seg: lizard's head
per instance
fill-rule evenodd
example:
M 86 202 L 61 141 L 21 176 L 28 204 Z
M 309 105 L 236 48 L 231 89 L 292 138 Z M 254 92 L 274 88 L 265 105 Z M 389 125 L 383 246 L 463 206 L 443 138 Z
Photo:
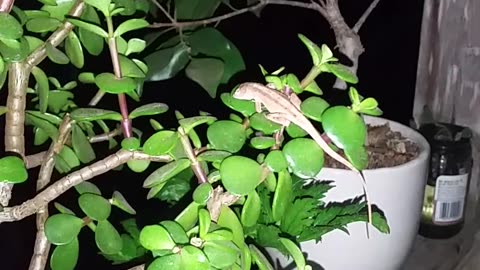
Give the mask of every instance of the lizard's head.
M 244 83 L 240 85 L 239 86 L 235 91 L 234 90 L 233 96 L 235 99 L 246 100 L 251 100 L 253 99 L 252 92 L 252 83 Z

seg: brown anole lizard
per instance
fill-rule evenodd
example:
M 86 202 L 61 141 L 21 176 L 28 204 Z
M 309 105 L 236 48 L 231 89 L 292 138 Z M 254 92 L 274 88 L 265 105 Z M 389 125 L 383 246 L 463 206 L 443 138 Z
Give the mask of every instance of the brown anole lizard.
M 370 224 L 372 224 L 372 211 L 365 180 L 363 173 L 356 168 L 347 160 L 332 149 L 328 145 L 317 130 L 301 111 L 298 102 L 292 102 L 286 94 L 259 83 L 243 83 L 237 88 L 233 94 L 234 98 L 242 100 L 250 100 L 255 102 L 255 107 L 257 112 L 262 112 L 262 105 L 269 112 L 264 116 L 268 119 L 285 127 L 292 123 L 296 124 L 312 137 L 312 138 L 323 150 L 326 153 L 339 162 L 343 164 L 360 175 L 367 203 L 368 211 L 368 219 Z

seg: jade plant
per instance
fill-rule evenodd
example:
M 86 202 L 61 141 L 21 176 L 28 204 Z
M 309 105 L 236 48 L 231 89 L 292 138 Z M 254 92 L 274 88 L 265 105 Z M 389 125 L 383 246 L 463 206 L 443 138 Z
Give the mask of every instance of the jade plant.
M 268 120 L 252 101 L 234 99 L 235 86 L 229 86 L 232 91 L 220 93 L 220 100 L 232 111 L 228 119 L 220 119 L 206 112 L 187 117 L 176 109 L 177 126 L 162 125 L 162 115 L 169 112 L 169 105 L 159 102 L 141 103 L 144 83 L 174 78 L 181 70 L 214 98 L 220 85 L 228 85 L 232 76 L 245 69 L 242 56 L 234 44 L 213 27 L 205 27 L 206 21 L 194 21 L 213 15 L 221 1 L 192 5 L 190 0 L 174 0 L 175 17 L 170 16 L 170 3 L 165 6 L 155 1 L 111 0 L 41 0 L 39 9 L 21 9 L 9 1 L 0 2 L 0 85 L 8 87 L 8 98 L 0 113 L 6 115 L 5 143 L 6 153 L 0 159 L 1 204 L 0 223 L 17 221 L 36 213 L 37 236 L 30 269 L 44 269 L 48 261 L 52 270 L 75 269 L 80 258 L 80 231 L 89 230 L 100 254 L 114 264 L 145 261 L 135 269 L 273 269 L 262 248 L 272 247 L 293 257 L 298 269 L 310 269 L 298 244 L 304 241 L 321 239 L 324 234 L 336 229 L 345 230 L 349 222 L 367 222 L 366 202 L 360 197 L 336 204 L 321 201 L 334 184 L 324 181 L 313 181 L 324 165 L 324 152 L 301 128 L 293 124 L 283 127 Z M 319 129 L 335 151 L 343 152 L 357 170 L 366 168 L 368 159 L 364 144 L 367 129 L 361 115 L 380 115 L 381 111 L 375 99 L 362 97 L 352 85 L 349 89 L 351 106 L 333 106 L 321 97 L 322 92 L 315 80 L 319 75 L 330 74 L 349 84 L 356 84 L 359 78 L 337 60 L 327 45 L 318 46 L 300 33 L 299 37 L 311 55 L 313 66 L 303 79 L 291 73 L 282 74 L 284 67 L 270 73 L 260 66 L 264 84 L 301 101 L 300 109 Z M 143 181 L 147 199 L 157 199 L 172 204 L 188 201 L 173 220 L 159 220 L 154 224 L 138 224 L 135 215 L 141 215 L 128 203 L 129 198 L 118 191 L 107 194 L 94 184 L 95 178 L 111 170 L 130 170 L 140 175 L 153 167 L 153 171 Z M 24 184 L 32 173 L 27 170 L 38 167 L 37 195 L 17 206 L 8 206 L 12 186 Z M 44 59 L 59 65 L 67 65 L 80 70 L 77 80 L 65 81 L 61 76 L 55 77 L 41 64 Z M 79 211 L 74 211 L 54 200 L 70 189 L 76 189 Z M 103 53 L 110 56 L 110 70 L 94 71 L 87 66 Z M 33 144 L 44 151 L 34 154 L 26 154 L 24 139 L 25 125 L 32 134 Z M 380 232 L 389 233 L 389 227 L 381 212 L 373 212 L 373 224 Z M 101 106 L 105 95 L 115 95 L 118 100 L 118 111 Z M 88 105 L 79 104 L 79 91 L 97 91 Z M 123 211 L 133 216 L 117 224 L 111 220 L 112 211 Z M 170 24 L 150 23 L 147 19 L 156 17 L 159 10 L 170 20 Z M 155 31 L 144 36 L 144 30 L 163 26 L 180 30 L 176 33 Z M 100 159 L 99 142 L 108 142 L 109 155 Z M 150 127 L 136 126 L 134 122 L 139 117 L 149 119 Z M 49 214 L 49 205 L 56 210 Z

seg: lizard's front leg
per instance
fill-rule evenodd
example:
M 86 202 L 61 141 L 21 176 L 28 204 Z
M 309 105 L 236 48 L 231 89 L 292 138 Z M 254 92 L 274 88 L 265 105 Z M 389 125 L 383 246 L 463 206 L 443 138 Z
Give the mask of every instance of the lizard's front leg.
M 274 136 L 276 143 L 277 147 L 279 147 L 282 143 L 284 138 L 283 134 L 285 129 L 290 123 L 290 121 L 286 119 L 285 115 L 281 113 L 266 113 L 265 116 L 267 119 L 273 122 L 281 125 L 281 126 L 280 130 L 276 132 Z

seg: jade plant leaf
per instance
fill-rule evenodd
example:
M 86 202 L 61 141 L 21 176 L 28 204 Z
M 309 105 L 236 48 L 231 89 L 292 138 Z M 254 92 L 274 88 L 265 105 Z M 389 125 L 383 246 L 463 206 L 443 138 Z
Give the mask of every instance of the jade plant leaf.
M 301 103 L 301 110 L 304 114 L 306 116 L 309 118 L 320 122 L 321 121 L 321 117 L 324 111 L 330 106 L 328 102 L 323 99 L 322 98 L 313 96 L 306 99 Z
M 74 270 L 76 266 L 78 261 L 79 251 L 79 243 L 78 238 L 74 238 L 72 241 L 67 244 L 63 245 L 56 246 L 51 256 L 50 261 L 50 267 L 54 270 Z
M 73 120 L 78 121 L 87 121 L 104 120 L 108 120 L 121 121 L 122 117 L 120 113 L 114 111 L 94 108 L 77 108 L 79 109 L 75 109 L 71 112 L 71 116 Z
M 202 250 L 196 247 L 189 245 L 183 247 L 180 253 L 182 269 L 190 269 L 203 270 L 207 270 L 211 269 L 210 266 L 208 259 Z
M 149 104 L 143 105 L 136 108 L 129 114 L 129 118 L 132 119 L 142 116 L 148 116 L 160 114 L 164 113 L 168 110 L 169 106 L 163 103 L 151 103 Z
M 232 266 L 237 260 L 240 256 L 240 250 L 230 241 L 221 241 L 218 240 L 214 241 L 206 241 L 203 247 L 203 251 L 207 257 L 211 266 L 215 267 L 218 269 L 225 269 Z
M 98 35 L 84 28 L 79 28 L 78 30 L 79 38 L 86 50 L 92 55 L 96 56 L 100 54 L 103 50 L 104 46 L 104 38 L 100 35 Z M 84 12 L 80 18 L 86 22 L 91 23 L 95 25 L 100 25 L 100 19 L 95 9 L 90 6 L 87 6 Z
M 143 146 L 143 150 L 146 154 L 156 156 L 166 154 L 170 152 L 175 146 L 179 142 L 178 133 L 173 131 L 167 130 L 162 130 L 157 132 L 150 137 L 146 140 Z
M 62 21 L 65 19 L 65 15 L 67 15 L 75 3 L 75 1 L 73 0 L 47 0 L 49 1 L 44 1 L 44 3 L 49 2 L 52 4 L 47 4 L 42 7 L 40 11 L 45 11 L 49 13 L 49 15 L 48 16 L 56 19 L 60 21 Z
M 169 255 L 167 255 L 155 258 L 155 260 L 148 266 L 147 270 L 161 270 L 165 269 L 174 270 L 180 270 L 184 269 L 181 263 L 181 255 L 177 253 Z
M 112 196 L 111 203 L 111 204 L 117 207 L 130 214 L 135 215 L 136 213 L 135 209 L 129 204 L 125 198 L 120 192 L 116 191 L 115 190 Z
M 282 150 L 284 154 L 290 169 L 291 169 L 294 174 L 301 178 L 311 178 L 315 176 L 319 173 L 323 166 L 324 160 L 324 155 L 323 151 L 317 143 L 311 139 L 307 138 L 297 138 L 292 140 L 285 144 Z
M 204 208 L 200 208 L 199 210 L 198 235 L 201 239 L 202 238 L 207 234 L 210 229 L 211 224 L 212 226 L 211 217 L 208 211 Z
M 279 172 L 287 168 L 288 166 L 287 160 L 286 160 L 285 156 L 282 151 L 278 150 L 273 150 L 275 151 L 270 151 L 265 158 L 264 162 L 267 167 L 268 168 L 272 171 L 275 172 Z
M 129 160 L 127 163 L 127 165 L 133 172 L 140 173 L 145 171 L 149 166 L 151 162 L 148 160 Z
M 321 48 L 305 36 L 301 34 L 297 34 L 301 41 L 302 41 L 309 51 L 313 61 L 313 63 L 315 66 L 319 66 L 321 64 L 322 58 L 322 52 Z
M 286 210 L 290 206 L 292 199 L 292 192 L 293 188 L 291 175 L 286 169 L 278 173 L 278 179 L 273 199 L 272 206 L 272 214 L 273 220 L 277 222 L 281 220 Z
M 344 149 L 345 154 L 348 159 L 352 164 L 353 166 L 359 170 L 363 170 L 367 168 L 369 160 L 368 159 L 368 153 L 364 146 L 362 145 L 363 146 L 352 147 L 348 147 Z
M 121 236 L 112 224 L 107 220 L 100 220 L 97 224 L 95 231 L 95 240 L 96 244 L 100 251 L 106 254 L 115 254 L 121 251 L 123 242 Z
M 354 84 L 358 83 L 358 77 L 353 73 L 345 66 L 341 64 L 336 64 L 324 63 L 326 64 L 322 64 L 327 68 L 328 71 L 332 73 L 337 77 L 345 82 Z
M 18 20 L 13 16 L 8 13 L 4 12 L 0 13 L 0 38 L 3 39 L 19 39 L 23 34 L 23 30 L 22 26 Z
M 187 66 L 185 70 L 187 77 L 196 82 L 205 89 L 212 98 L 215 98 L 216 96 L 217 89 L 220 84 L 224 74 L 224 63 L 220 60 L 213 58 L 193 58 Z
M 218 219 L 217 224 L 222 227 L 225 228 L 229 229 L 233 234 L 233 242 L 238 246 L 243 246 L 244 242 L 244 232 L 243 227 L 238 217 L 234 211 L 229 207 L 225 205 L 222 205 Z
M 40 17 L 36 18 L 33 18 L 27 21 L 25 26 L 28 31 L 36 33 L 41 33 L 53 31 L 57 29 L 61 24 L 61 23 L 62 22 L 57 19 L 49 17 Z
M 292 73 L 290 73 L 286 75 L 286 85 L 292 89 L 294 93 L 299 94 L 303 92 L 300 81 L 297 76 Z
M 48 218 L 45 224 L 45 234 L 48 240 L 52 243 L 56 245 L 64 245 L 69 243 L 75 239 L 79 233 L 84 224 L 83 220 L 73 215 L 67 214 L 54 214 Z
M 206 204 L 213 194 L 213 188 L 211 184 L 209 183 L 203 183 L 196 187 L 195 189 L 192 196 L 193 200 L 194 201 L 200 205 L 206 205 Z
M 64 107 L 68 105 L 69 101 L 75 96 L 70 91 L 54 90 L 49 92 L 48 105 L 48 107 L 53 113 L 58 114 Z
M 149 68 L 147 75 L 145 79 L 148 81 L 159 81 L 169 79 L 173 77 L 181 70 L 186 66 L 189 61 L 188 47 L 183 43 L 178 43 L 176 46 L 170 47 L 158 50 L 147 56 L 144 59 Z
M 126 56 L 121 54 L 119 54 L 119 60 L 123 78 L 124 77 L 139 78 L 144 78 L 146 75 L 143 71 L 134 61 L 130 59 Z
M 306 136 L 308 133 L 297 125 L 293 123 L 289 123 L 291 124 L 287 126 L 286 129 L 285 129 L 288 135 L 293 138 L 298 138 Z
M 141 230 L 139 240 L 141 245 L 148 250 L 154 251 L 165 250 L 170 250 L 175 247 L 175 243 L 166 229 L 160 225 L 147 225 Z
M 101 195 L 101 192 L 99 188 L 94 184 L 90 182 L 86 181 L 85 181 L 81 183 L 74 186 L 74 187 L 79 194 L 81 195 L 87 193 Z
M 198 155 L 197 157 L 199 161 L 216 162 L 220 162 L 227 157 L 233 154 L 227 151 L 217 150 L 207 150 Z
M 207 130 L 207 137 L 209 142 L 215 150 L 222 150 L 234 153 L 238 152 L 243 146 L 246 140 L 246 132 L 244 127 L 242 124 L 229 120 L 219 120 L 210 125 Z
M 193 201 L 188 205 L 188 206 L 184 208 L 182 212 L 175 218 L 175 222 L 179 223 L 183 228 L 186 231 L 190 230 L 196 223 L 198 219 L 198 213 L 199 209 L 201 206 L 197 203 Z
M 167 230 L 170 236 L 175 243 L 184 245 L 189 243 L 189 239 L 186 232 L 183 228 L 178 222 L 169 220 L 165 220 L 158 223 Z
M 101 37 L 106 38 L 108 37 L 108 33 L 103 29 L 99 26 L 94 23 L 85 21 L 78 19 L 72 18 L 68 18 L 68 21 L 74 25 L 80 28 L 90 32 Z
M 366 125 L 361 117 L 350 109 L 344 106 L 335 106 L 327 109 L 322 116 L 322 125 L 325 132 L 336 146 L 343 149 L 363 146 L 365 143 L 367 132 Z
M 240 100 L 233 98 L 231 94 L 229 93 L 222 93 L 220 96 L 225 105 L 226 105 L 232 109 L 237 111 L 241 113 L 245 116 L 250 116 L 256 113 L 255 107 L 255 103 L 251 101 L 245 100 Z
M 247 195 L 247 198 L 245 202 L 241 211 L 241 222 L 243 226 L 248 227 L 254 226 L 257 222 L 260 216 L 261 211 L 262 207 L 261 200 L 257 192 L 254 190 Z
M 83 48 L 81 44 L 80 40 L 77 35 L 74 31 L 71 31 L 65 40 L 65 50 L 66 54 L 70 60 L 71 63 L 76 67 L 80 69 L 84 66 L 84 59 Z
M 246 195 L 253 191 L 263 179 L 262 178 L 262 168 L 256 161 L 246 157 L 240 156 L 230 156 L 223 160 L 220 166 L 220 173 L 223 184 L 226 190 L 233 194 L 240 195 Z
M 180 119 L 179 122 L 180 126 L 185 130 L 185 133 L 189 133 L 197 126 L 206 123 L 212 124 L 217 118 L 212 116 L 204 115 L 206 116 L 198 116 L 187 118 Z
M 317 95 L 321 95 L 324 93 L 315 81 L 313 81 L 303 89 L 306 90 L 304 91 L 310 92 Z
M 110 12 L 110 6 L 111 0 L 85 0 L 85 3 L 94 7 L 99 10 L 106 16 L 108 16 Z
M 250 125 L 252 128 L 262 132 L 262 133 L 266 135 L 270 135 L 274 133 L 279 131 L 281 127 L 281 125 L 273 122 L 267 119 L 263 113 L 254 113 L 250 118 Z
M 87 137 L 78 125 L 74 125 L 72 128 L 72 144 L 73 148 L 79 159 L 82 163 L 88 163 L 94 160 L 96 157 L 95 153 Z
M 306 263 L 305 258 L 300 248 L 291 240 L 287 238 L 281 238 L 279 239 L 282 244 L 283 244 L 290 254 L 294 260 L 297 267 L 297 269 L 305 269 Z
M 134 19 L 130 19 L 123 22 L 118 26 L 114 32 L 114 37 L 120 36 L 128 32 L 135 30 L 141 29 L 147 27 L 149 24 L 146 20 L 137 18 L 132 18 Z
M 273 137 L 259 136 L 257 137 L 253 137 L 250 141 L 251 146 L 256 149 L 266 149 L 270 148 L 274 146 L 276 142 L 274 138 Z
M 58 135 L 58 129 L 50 122 L 37 116 L 27 112 L 25 115 L 25 119 L 27 124 L 32 125 L 45 131 L 52 140 L 56 140 Z
M 227 39 L 221 32 L 216 29 L 211 27 L 201 28 L 188 37 L 188 42 L 191 48 L 191 54 L 195 56 L 202 54 L 208 56 L 219 58 L 222 60 L 225 65 L 222 80 L 221 78 L 221 83 L 227 83 L 233 75 L 245 69 L 245 64 L 239 51 L 234 44 Z
M 16 184 L 24 182 L 28 179 L 28 173 L 24 163 L 22 159 L 18 157 L 14 156 L 7 156 L 0 159 L 0 182 L 3 182 Z
M 131 92 L 138 86 L 134 79 L 128 77 L 116 78 L 114 74 L 106 72 L 100 74 L 95 77 L 95 82 L 98 87 L 103 91 L 108 93 L 115 94 Z
M 5 39 L 0 42 L 0 52 L 2 56 L 4 61 L 8 63 L 21 61 L 27 57 L 30 51 L 29 43 L 28 42 L 25 38 L 26 37 L 21 37 L 20 39 L 16 40 L 9 40 Z M 3 76 L 7 75 L 4 71 Z M 6 43 L 8 40 L 8 44 Z
M 44 71 L 36 66 L 34 66 L 31 71 L 36 81 L 38 86 L 36 90 L 37 90 L 38 95 L 39 99 L 39 108 L 40 112 L 44 113 L 47 111 L 48 105 L 48 101 L 49 91 L 50 91 L 48 78 Z
M 156 170 L 146 178 L 143 184 L 143 187 L 148 188 L 157 185 L 166 181 L 170 179 L 190 166 L 191 162 L 187 159 L 179 159 L 166 164 Z
M 60 152 L 59 155 L 68 165 L 71 168 L 75 168 L 79 166 L 80 166 L 80 161 L 75 153 L 70 147 L 65 145 Z
M 184 20 L 193 20 L 206 18 L 212 16 L 220 4 L 222 0 L 175 0 L 175 10 L 177 19 Z M 189 269 L 188 267 L 184 269 Z
M 122 139 L 121 144 L 122 149 L 124 149 L 130 151 L 134 151 L 139 149 L 140 147 L 140 141 L 138 138 L 134 137 L 128 137 L 130 138 L 126 138 Z
M 143 51 L 146 47 L 146 41 L 142 39 L 136 38 L 131 38 L 133 39 L 129 39 L 127 45 L 127 49 L 125 53 L 125 55 L 128 55 L 132 53 L 138 53 Z
M 109 201 L 101 196 L 96 194 L 88 193 L 84 193 L 78 198 L 78 202 L 80 207 L 85 214 L 89 217 L 94 220 L 100 221 L 105 220 L 110 216 L 111 210 L 111 205 Z
M 49 43 L 47 43 L 46 48 L 46 52 L 49 59 L 53 62 L 59 64 L 67 64 L 71 61 L 70 60 L 67 55 L 58 49 L 59 48 L 54 47 Z

